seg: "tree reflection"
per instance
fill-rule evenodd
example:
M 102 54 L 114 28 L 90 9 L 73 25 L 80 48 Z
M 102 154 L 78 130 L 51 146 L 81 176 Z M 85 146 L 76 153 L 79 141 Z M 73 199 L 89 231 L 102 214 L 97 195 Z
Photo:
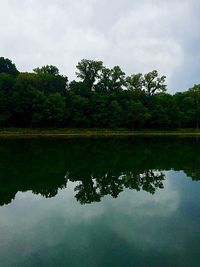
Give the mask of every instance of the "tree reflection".
M 83 179 L 74 189 L 78 192 L 75 196 L 78 201 L 83 204 L 94 202 L 98 202 L 106 195 L 110 195 L 114 198 L 117 198 L 120 193 L 126 188 L 133 189 L 140 191 L 141 189 L 150 193 L 154 194 L 157 188 L 163 188 L 163 183 L 165 176 L 163 172 L 161 171 L 148 170 L 138 174 L 133 172 L 121 173 L 120 175 L 116 176 L 105 174 L 103 176 L 91 177 L 87 179 Z
M 38 139 L 33 140 L 29 139 L 19 140 L 12 139 L 0 140 L 0 205 L 8 204 L 14 199 L 17 192 L 25 192 L 30 190 L 36 194 L 40 194 L 47 198 L 56 196 L 59 190 L 67 187 L 69 182 L 75 182 L 75 196 L 78 202 L 83 204 L 101 201 L 102 198 L 107 195 L 117 198 L 123 190 L 128 189 L 139 191 L 142 190 L 154 194 L 159 189 L 164 187 L 165 174 L 164 170 L 182 170 L 190 177 L 194 180 L 200 180 L 200 144 L 197 138 L 157 138 L 111 138 L 85 139 Z

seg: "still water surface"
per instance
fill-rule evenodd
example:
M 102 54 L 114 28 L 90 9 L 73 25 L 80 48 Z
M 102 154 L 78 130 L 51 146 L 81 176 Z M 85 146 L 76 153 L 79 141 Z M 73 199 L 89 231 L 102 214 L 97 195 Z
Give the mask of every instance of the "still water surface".
M 141 267 L 155 267 L 159 266 L 174 267 L 200 267 L 200 140 L 196 138 L 139 138 L 57 139 L 0 139 L 0 267 L 62 267 L 66 266 L 73 267 Z

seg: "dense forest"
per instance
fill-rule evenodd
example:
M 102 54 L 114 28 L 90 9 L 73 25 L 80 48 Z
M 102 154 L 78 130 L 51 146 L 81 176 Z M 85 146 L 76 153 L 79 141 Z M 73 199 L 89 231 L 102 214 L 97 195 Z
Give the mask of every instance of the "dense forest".
M 9 59 L 0 56 L 0 128 L 9 127 L 42 128 L 68 127 L 71 128 L 116 128 L 139 129 L 145 128 L 160 129 L 193 128 L 199 128 L 200 114 L 200 85 L 196 85 L 184 92 L 178 92 L 173 95 L 166 93 L 167 89 L 165 82 L 166 76 L 160 76 L 156 70 L 154 70 L 146 74 L 139 73 L 128 76 L 123 72 L 119 66 L 115 66 L 111 69 L 104 66 L 102 61 L 96 61 L 84 59 L 77 64 L 77 80 L 69 81 L 67 77 L 59 74 L 59 69 L 55 66 L 49 65 L 34 69 L 32 73 L 18 71 L 14 63 Z

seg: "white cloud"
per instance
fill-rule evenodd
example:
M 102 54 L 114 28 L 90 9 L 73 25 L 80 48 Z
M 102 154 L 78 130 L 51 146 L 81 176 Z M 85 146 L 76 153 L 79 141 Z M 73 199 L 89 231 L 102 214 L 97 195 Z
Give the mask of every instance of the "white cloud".
M 77 62 L 83 58 L 102 59 L 107 66 L 120 65 L 127 74 L 138 72 L 144 72 L 156 69 L 163 74 L 167 75 L 170 89 L 181 90 L 194 83 L 198 83 L 198 78 L 200 53 L 197 54 L 198 48 L 196 44 L 200 41 L 199 30 L 200 20 L 199 16 L 200 4 L 198 0 L 178 0 L 172 1 L 144 0 L 140 1 L 126 0 L 111 1 L 83 0 L 78 1 L 66 0 L 33 0 L 2 0 L 0 14 L 1 19 L 0 38 L 0 54 L 13 60 L 21 71 L 31 71 L 34 67 L 46 64 L 53 64 L 58 66 L 62 73 L 73 79 Z

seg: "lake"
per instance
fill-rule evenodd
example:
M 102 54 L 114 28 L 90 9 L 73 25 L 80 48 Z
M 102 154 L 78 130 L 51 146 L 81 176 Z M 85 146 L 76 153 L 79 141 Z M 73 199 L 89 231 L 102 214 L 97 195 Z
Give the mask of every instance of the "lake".
M 196 138 L 166 137 L 120 137 L 105 138 L 80 138 L 6 139 L 0 139 L 0 267 L 62 267 L 66 266 L 73 267 L 155 267 L 159 266 L 174 267 L 200 267 L 200 139 Z

